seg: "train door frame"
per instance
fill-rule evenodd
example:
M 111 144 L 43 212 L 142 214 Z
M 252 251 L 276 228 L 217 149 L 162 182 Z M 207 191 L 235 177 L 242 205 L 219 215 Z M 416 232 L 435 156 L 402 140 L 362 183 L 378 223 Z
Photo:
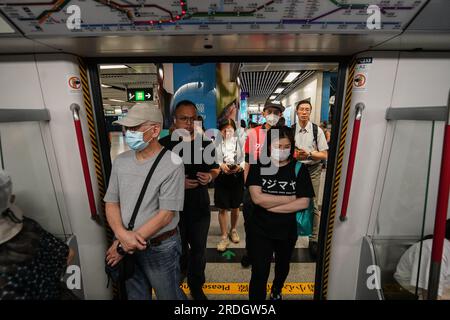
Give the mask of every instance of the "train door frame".
M 345 90 L 347 74 L 354 56 L 228 56 L 198 56 L 162 57 L 117 57 L 95 58 L 80 58 L 89 75 L 89 84 L 94 112 L 96 133 L 99 145 L 105 184 L 108 185 L 111 168 L 110 148 L 105 125 L 98 64 L 105 64 L 166 63 L 185 63 L 200 62 L 204 63 L 233 62 L 255 62 L 302 63 L 333 62 L 338 64 L 337 84 L 335 104 L 332 121 L 332 132 L 328 156 L 328 160 L 322 205 L 319 235 L 319 244 L 318 258 L 316 262 L 316 267 L 314 287 L 314 300 L 327 300 L 328 270 L 331 251 L 331 247 L 326 245 L 326 239 L 332 237 L 332 232 L 328 234 L 330 224 L 334 223 L 334 216 L 331 222 L 330 220 L 332 190 L 336 176 L 337 148 L 340 140 L 342 111 L 344 107 Z

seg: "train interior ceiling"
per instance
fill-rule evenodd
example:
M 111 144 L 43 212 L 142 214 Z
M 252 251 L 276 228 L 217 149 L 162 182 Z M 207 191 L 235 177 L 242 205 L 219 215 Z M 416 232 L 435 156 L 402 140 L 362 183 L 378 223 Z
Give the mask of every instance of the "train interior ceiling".
M 308 237 L 299 237 L 284 291 L 286 299 L 410 299 L 415 297 L 399 287 L 393 277 L 396 265 L 408 248 L 433 230 L 445 120 L 433 108 L 448 108 L 450 73 L 450 0 L 274 1 L 263 4 L 252 1 L 219 2 L 215 1 L 115 1 L 116 7 L 109 1 L 55 1 L 51 2 L 11 0 L 0 5 L 0 115 L 0 152 L 1 164 L 13 177 L 18 205 L 31 217 L 76 249 L 75 262 L 82 274 L 80 286 L 72 290 L 81 299 L 111 299 L 113 293 L 106 285 L 103 256 L 108 246 L 104 226 L 91 218 L 102 211 L 101 201 L 113 159 L 127 149 L 123 129 L 111 123 L 123 117 L 136 102 L 145 101 L 158 104 L 164 113 L 163 135 L 168 134 L 173 104 L 179 92 L 195 101 L 206 129 L 215 128 L 217 119 L 230 110 L 236 111 L 236 120 L 263 124 L 262 107 L 266 101 L 284 104 L 283 116 L 288 127 L 296 123 L 295 104 L 307 98 L 313 106 L 311 120 L 317 124 L 327 122 L 327 130 L 331 132 L 330 151 L 321 171 L 318 202 L 324 216 L 320 228 L 320 256 L 315 259 L 310 255 Z M 206 293 L 210 299 L 246 299 L 251 270 L 240 265 L 245 243 L 242 215 L 238 223 L 239 243 L 231 243 L 225 252 L 216 251 L 220 235 L 217 209 L 212 200 L 210 227 L 207 240 Z M 358 102 L 365 105 L 348 209 L 350 218 L 340 221 L 337 216 L 342 206 L 346 170 L 351 146 L 351 132 Z M 73 126 L 72 104 L 78 104 L 95 202 L 89 203 Z M 422 106 L 432 109 L 425 119 L 393 117 L 388 119 L 389 110 L 398 107 L 408 108 L 422 116 Z M 366 289 L 366 271 L 374 263 L 381 268 L 381 288 Z M 381 6 L 381 29 L 367 29 L 368 5 Z M 73 30 L 68 27 L 70 5 L 81 7 L 81 25 Z M 359 86 L 351 77 L 359 72 L 368 81 Z M 75 78 L 79 80 L 72 88 L 69 80 Z M 27 115 L 30 108 L 37 112 Z M 427 79 L 434 79 L 432 87 Z

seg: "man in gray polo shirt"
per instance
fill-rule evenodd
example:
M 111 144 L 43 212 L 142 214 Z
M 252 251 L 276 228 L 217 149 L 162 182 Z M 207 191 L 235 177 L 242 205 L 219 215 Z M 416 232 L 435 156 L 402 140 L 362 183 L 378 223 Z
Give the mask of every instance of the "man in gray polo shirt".
M 128 299 L 151 300 L 151 289 L 154 288 L 157 299 L 168 299 L 173 300 L 186 298 L 179 285 L 181 242 L 177 227 L 179 220 L 179 211 L 183 209 L 184 197 L 184 167 L 181 159 L 169 150 L 165 153 L 153 174 L 136 217 L 134 230 L 126 230 L 146 177 L 156 158 L 163 148 L 158 141 L 163 121 L 162 113 L 156 106 L 146 103 L 138 103 L 130 109 L 125 118 L 115 122 L 126 127 L 126 142 L 131 150 L 120 154 L 113 163 L 108 189 L 105 198 L 107 220 L 117 239 L 109 249 L 107 253 L 107 263 L 112 266 L 118 263 L 122 257 L 121 250 L 136 256 L 135 272 L 132 278 L 126 281 L 126 288 Z

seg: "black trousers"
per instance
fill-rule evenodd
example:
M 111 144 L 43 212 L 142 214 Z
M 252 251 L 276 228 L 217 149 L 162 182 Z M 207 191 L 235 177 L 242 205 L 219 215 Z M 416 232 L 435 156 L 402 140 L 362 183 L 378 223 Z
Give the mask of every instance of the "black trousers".
M 247 255 L 249 255 L 249 252 L 250 248 L 249 243 L 251 240 L 249 236 L 250 230 L 251 218 L 254 206 L 254 205 L 251 199 L 250 193 L 248 188 L 247 187 L 244 189 L 243 202 L 243 208 L 244 226 L 246 243 L 246 247 Z
M 180 213 L 180 220 L 179 225 L 182 244 L 182 254 L 180 260 L 181 272 L 187 275 L 187 280 L 189 288 L 201 288 L 205 282 L 206 250 L 207 239 L 211 217 L 209 208 L 202 209 L 196 209 L 194 215 L 191 208 Z M 195 215 L 195 219 L 191 218 Z M 199 210 L 203 211 L 200 214 Z
M 249 288 L 249 300 L 266 300 L 266 293 L 267 283 L 270 272 L 270 267 L 273 255 L 275 252 L 275 276 L 273 281 L 272 292 L 281 293 L 282 288 L 289 272 L 290 266 L 290 262 L 297 239 L 276 240 L 266 237 L 258 232 L 253 231 L 249 234 L 251 239 L 250 246 L 250 256 L 252 263 L 252 267 L 251 278 Z

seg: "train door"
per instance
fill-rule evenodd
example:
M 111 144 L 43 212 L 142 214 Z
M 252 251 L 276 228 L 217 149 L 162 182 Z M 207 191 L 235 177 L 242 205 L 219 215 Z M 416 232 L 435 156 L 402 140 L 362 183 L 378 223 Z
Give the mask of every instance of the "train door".
M 309 100 L 313 106 L 310 120 L 320 126 L 328 145 L 328 161 L 321 162 L 318 177 L 317 204 L 323 216 L 316 227 L 319 234 L 316 256 L 310 248 L 310 237 L 299 237 L 291 261 L 291 269 L 283 291 L 286 299 L 305 299 L 320 298 L 319 291 L 323 276 L 321 266 L 316 273 L 316 266 L 324 262 L 324 237 L 327 231 L 330 190 L 334 168 L 334 143 L 336 143 L 345 77 L 346 65 L 344 59 L 332 61 L 328 58 L 323 62 L 294 62 L 290 61 L 262 62 L 240 62 L 222 63 L 219 59 L 202 63 L 183 61 L 179 63 L 152 62 L 148 60 L 131 61 L 125 59 L 103 62 L 99 58 L 88 62 L 100 143 L 107 182 L 112 161 L 119 154 L 129 149 L 125 142 L 123 128 L 111 124 L 124 116 L 136 102 L 147 101 L 158 104 L 164 115 L 164 126 L 161 136 L 168 135 L 172 124 L 171 118 L 174 102 L 186 97 L 194 101 L 203 120 L 204 130 L 216 128 L 218 119 L 232 112 L 238 126 L 242 119 L 247 127 L 264 124 L 265 119 L 261 116 L 263 104 L 270 99 L 285 105 L 283 116 L 288 127 L 298 124 L 296 105 L 300 100 Z M 251 270 L 241 262 L 246 254 L 242 207 L 237 228 L 240 239 L 239 243 L 230 243 L 224 251 L 217 251 L 221 233 L 218 218 L 218 209 L 214 202 L 214 186 L 209 189 L 211 204 L 211 218 L 206 251 L 206 280 L 204 291 L 210 299 L 247 299 Z M 273 275 L 273 265 L 269 281 L 269 290 Z M 190 292 L 185 282 L 182 289 Z

